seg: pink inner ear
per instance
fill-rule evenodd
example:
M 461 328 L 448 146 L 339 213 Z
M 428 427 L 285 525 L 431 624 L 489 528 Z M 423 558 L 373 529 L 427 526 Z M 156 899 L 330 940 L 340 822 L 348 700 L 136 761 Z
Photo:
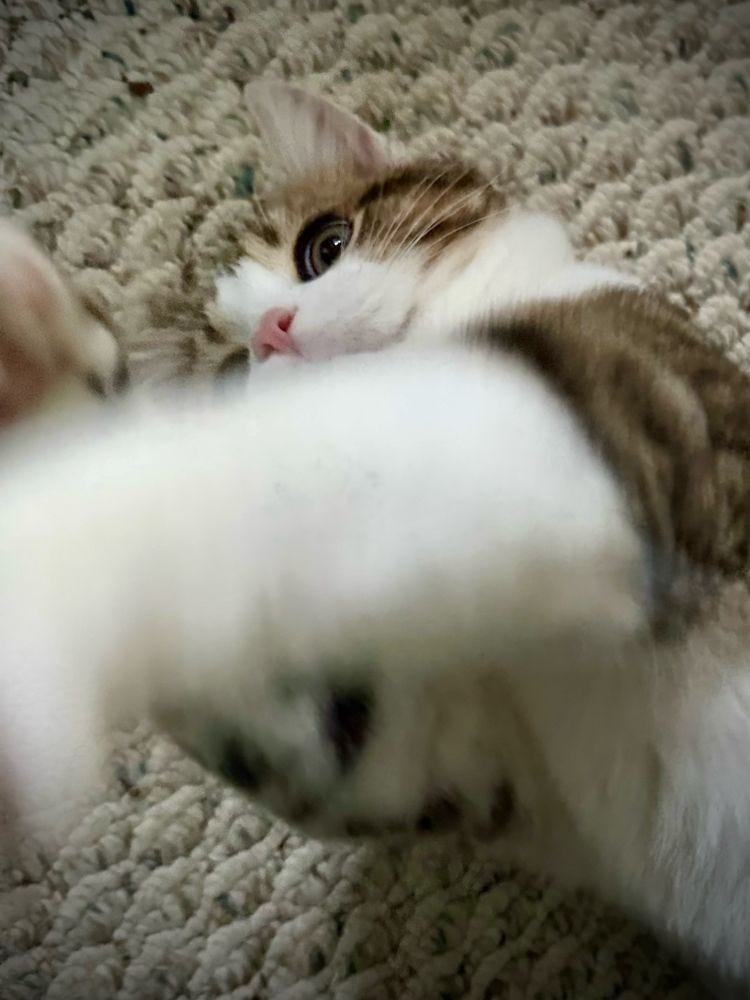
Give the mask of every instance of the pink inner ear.
M 333 136 L 342 156 L 350 158 L 353 166 L 367 170 L 378 169 L 386 164 L 386 153 L 381 139 L 372 129 L 357 117 L 330 104 L 325 104 L 324 109 L 327 113 L 324 118 L 324 127 L 328 135 Z
M 360 132 L 360 141 L 361 145 L 360 154 L 360 158 L 372 169 L 378 168 L 385 165 L 386 158 L 381 143 L 376 136 L 369 128 L 363 127 Z

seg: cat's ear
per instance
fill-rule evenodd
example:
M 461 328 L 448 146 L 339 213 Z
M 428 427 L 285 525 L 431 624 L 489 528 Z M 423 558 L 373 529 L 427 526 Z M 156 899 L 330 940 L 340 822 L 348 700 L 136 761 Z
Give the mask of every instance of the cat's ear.
M 377 133 L 358 118 L 327 100 L 286 84 L 266 81 L 252 85 L 247 92 L 248 107 L 258 123 L 268 156 L 274 159 L 289 177 L 301 176 L 311 171 L 334 167 L 368 173 L 384 169 L 391 160 L 386 143 Z

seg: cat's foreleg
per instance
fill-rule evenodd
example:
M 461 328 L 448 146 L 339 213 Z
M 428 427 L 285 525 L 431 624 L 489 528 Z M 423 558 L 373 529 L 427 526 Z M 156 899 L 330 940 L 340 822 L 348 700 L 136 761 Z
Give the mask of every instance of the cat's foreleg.
M 0 636 L 5 784 L 36 810 L 62 794 L 67 802 L 90 777 L 98 740 L 116 709 L 153 714 L 192 754 L 289 814 L 345 814 L 348 791 L 371 734 L 397 729 L 408 700 L 398 698 L 399 685 L 428 685 L 443 672 L 460 679 L 489 664 L 517 662 L 625 640 L 644 625 L 642 550 L 617 484 L 591 450 L 573 418 L 537 378 L 511 361 L 456 349 L 427 355 L 351 357 L 260 382 L 256 391 L 212 408 L 177 402 L 145 420 L 128 410 L 76 431 L 54 455 L 30 445 L 6 464 L 0 502 Z M 427 713 L 411 725 L 422 785 L 428 778 Z M 400 793 L 396 782 L 383 810 L 393 812 Z M 404 808 L 420 810 L 410 791 Z

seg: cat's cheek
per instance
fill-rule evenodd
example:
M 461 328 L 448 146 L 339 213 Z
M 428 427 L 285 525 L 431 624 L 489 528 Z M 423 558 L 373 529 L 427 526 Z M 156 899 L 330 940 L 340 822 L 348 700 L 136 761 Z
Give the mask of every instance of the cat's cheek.
M 357 252 L 350 252 L 328 272 L 315 280 L 300 286 L 298 293 L 298 307 L 291 331 L 302 356 L 313 361 L 325 360 L 344 354 L 379 351 L 403 339 L 412 316 L 417 298 L 421 271 L 417 259 L 402 258 L 396 268 L 392 263 L 368 260 Z

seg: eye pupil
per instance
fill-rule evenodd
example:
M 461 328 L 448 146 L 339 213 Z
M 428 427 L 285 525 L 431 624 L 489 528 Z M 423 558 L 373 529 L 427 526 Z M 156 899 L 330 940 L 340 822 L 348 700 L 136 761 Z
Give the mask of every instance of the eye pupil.
M 330 235 L 321 241 L 319 249 L 319 256 L 322 263 L 329 267 L 338 259 L 343 249 L 343 238 L 339 235 Z
M 300 279 L 304 281 L 312 280 L 327 271 L 340 257 L 348 245 L 351 238 L 352 226 L 349 220 L 329 213 L 314 219 L 303 228 L 295 247 L 295 262 Z

